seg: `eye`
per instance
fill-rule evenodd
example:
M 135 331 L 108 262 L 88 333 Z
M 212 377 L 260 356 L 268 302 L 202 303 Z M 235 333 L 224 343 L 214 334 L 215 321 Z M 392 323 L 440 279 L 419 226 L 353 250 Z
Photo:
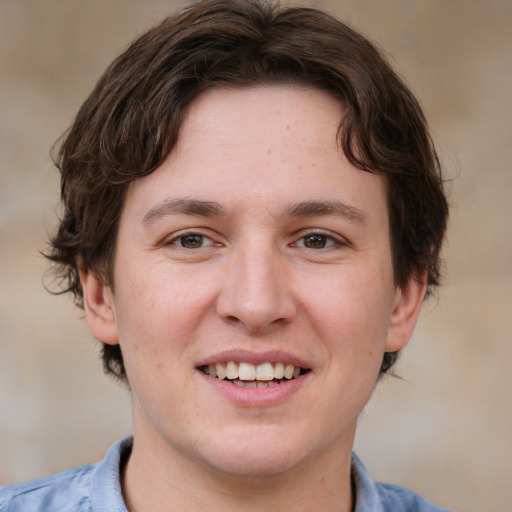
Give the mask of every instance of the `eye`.
M 323 249 L 331 247 L 337 245 L 342 245 L 342 243 L 331 236 L 325 234 L 319 233 L 310 233 L 301 237 L 294 245 L 297 247 L 304 247 L 310 249 Z
M 303 237 L 303 242 L 305 247 L 315 249 L 325 248 L 329 242 L 332 242 L 324 235 L 313 234 Z
M 170 240 L 169 245 L 175 245 L 187 249 L 195 249 L 215 245 L 212 239 L 204 235 L 197 233 L 191 232 L 182 234 Z

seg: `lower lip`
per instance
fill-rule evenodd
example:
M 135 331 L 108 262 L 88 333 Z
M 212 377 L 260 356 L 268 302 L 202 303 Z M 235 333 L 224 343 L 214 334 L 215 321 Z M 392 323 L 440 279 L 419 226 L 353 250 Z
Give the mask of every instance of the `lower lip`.
M 258 387 L 248 387 L 238 386 L 228 381 L 210 377 L 198 370 L 199 374 L 212 389 L 226 398 L 240 406 L 249 407 L 266 407 L 276 405 L 290 397 L 296 393 L 308 382 L 311 377 L 311 371 L 294 379 L 280 383 L 274 386 Z

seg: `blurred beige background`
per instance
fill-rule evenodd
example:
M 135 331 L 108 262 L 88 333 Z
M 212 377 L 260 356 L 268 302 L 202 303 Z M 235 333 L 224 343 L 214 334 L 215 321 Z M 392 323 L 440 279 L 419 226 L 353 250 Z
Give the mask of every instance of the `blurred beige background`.
M 397 369 L 403 380 L 388 378 L 378 389 L 362 417 L 356 448 L 375 478 L 405 485 L 444 506 L 466 512 L 510 510 L 512 499 L 512 340 L 510 324 L 512 309 L 512 0 L 328 0 L 317 2 L 367 34 L 387 51 L 391 60 L 416 93 L 427 113 L 448 177 L 455 179 L 448 187 L 453 208 L 445 255 L 448 262 L 446 284 L 438 297 L 425 305 L 420 324 Z M 0 0 L 0 485 L 33 478 L 101 459 L 110 443 L 131 431 L 129 395 L 113 381 L 103 376 L 96 343 L 89 336 L 79 313 L 67 297 L 52 297 L 43 289 L 42 276 L 47 264 L 39 254 L 58 211 L 58 178 L 48 155 L 50 147 L 67 126 L 104 68 L 133 38 L 183 2 L 156 0 Z

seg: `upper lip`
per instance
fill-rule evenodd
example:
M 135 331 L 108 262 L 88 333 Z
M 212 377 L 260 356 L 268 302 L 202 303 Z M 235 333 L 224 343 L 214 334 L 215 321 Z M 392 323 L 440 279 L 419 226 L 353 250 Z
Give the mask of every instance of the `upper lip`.
M 310 364 L 304 359 L 285 351 L 277 350 L 259 352 L 242 349 L 232 349 L 213 354 L 199 361 L 197 367 L 209 365 L 213 365 L 217 363 L 224 363 L 232 361 L 237 362 L 245 362 L 257 365 L 269 362 L 274 363 L 292 364 L 303 369 L 310 369 Z

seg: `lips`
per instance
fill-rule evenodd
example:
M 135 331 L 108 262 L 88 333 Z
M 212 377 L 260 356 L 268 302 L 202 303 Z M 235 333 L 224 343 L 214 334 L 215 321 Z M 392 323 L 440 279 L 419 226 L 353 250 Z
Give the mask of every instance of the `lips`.
M 288 381 L 297 378 L 308 371 L 307 369 L 290 363 L 278 362 L 274 363 L 266 362 L 258 364 L 242 361 L 228 361 L 207 365 L 203 365 L 199 368 L 203 373 L 217 379 L 229 381 L 235 385 L 247 387 L 263 387 L 277 385 L 284 381 Z
M 284 387 L 277 385 L 287 383 L 287 388 L 294 382 L 298 384 L 311 370 L 310 364 L 304 359 L 287 351 L 278 350 L 259 352 L 245 350 L 233 349 L 214 354 L 200 361 L 196 367 L 212 384 L 216 383 L 224 385 L 220 389 L 230 388 L 234 390 L 244 388 L 271 388 L 275 391 L 279 389 L 284 391 Z

